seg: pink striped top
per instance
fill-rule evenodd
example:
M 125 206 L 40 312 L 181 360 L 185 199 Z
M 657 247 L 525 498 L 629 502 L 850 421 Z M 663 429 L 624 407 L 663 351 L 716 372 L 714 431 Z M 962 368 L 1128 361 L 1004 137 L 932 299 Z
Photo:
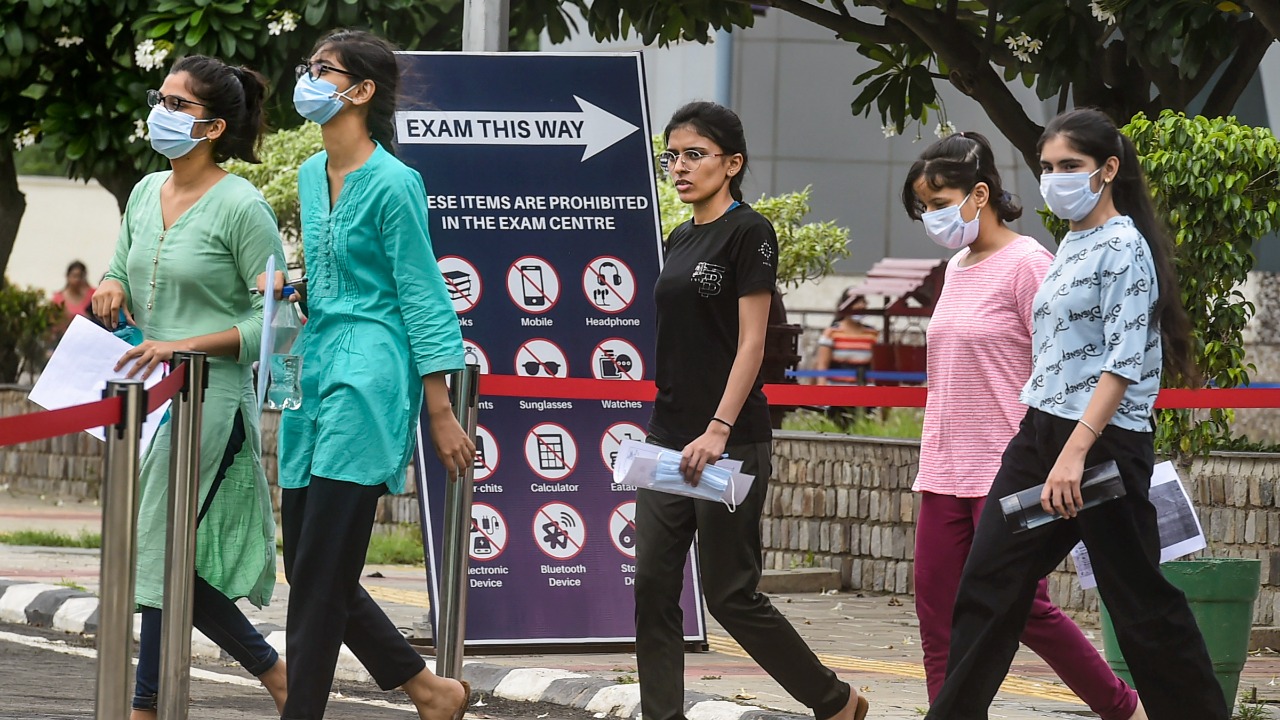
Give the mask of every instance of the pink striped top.
M 1000 466 L 1001 456 L 1027 410 L 1019 401 L 1019 392 L 1031 373 L 1032 361 L 1032 300 L 1051 264 L 1052 254 L 1032 238 L 1023 236 L 973 266 L 961 267 L 958 263 L 970 255 L 967 248 L 957 253 L 948 264 L 944 288 L 927 329 L 928 359 L 928 397 L 923 426 L 919 472 L 913 490 L 963 497 L 985 497 Z

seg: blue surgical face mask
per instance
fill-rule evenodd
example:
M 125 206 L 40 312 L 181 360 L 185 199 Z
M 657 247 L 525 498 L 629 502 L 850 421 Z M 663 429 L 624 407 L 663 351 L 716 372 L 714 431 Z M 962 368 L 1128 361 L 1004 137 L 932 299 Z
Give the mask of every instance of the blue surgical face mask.
M 724 492 L 733 484 L 731 471 L 711 464 L 705 465 L 697 486 L 693 486 L 686 482 L 685 476 L 680 470 L 680 459 L 678 455 L 664 453 L 658 460 L 652 489 L 660 490 L 664 487 L 678 490 L 683 494 L 695 494 L 702 499 L 724 503 L 732 513 L 737 508 L 723 499 Z
M 147 119 L 148 133 L 151 145 L 155 150 L 171 160 L 183 157 L 193 150 L 199 143 L 208 138 L 193 138 L 191 133 L 196 123 L 213 122 L 214 119 L 198 119 L 184 112 L 171 112 L 158 105 L 151 110 Z
M 313 79 L 309 73 L 304 73 L 298 79 L 295 87 L 293 100 L 296 111 L 304 118 L 322 125 L 334 117 L 343 107 L 343 100 L 351 100 L 342 93 L 350 92 L 351 88 L 339 94 L 336 85 L 324 79 Z
M 971 193 L 958 205 L 923 213 L 921 217 L 924 224 L 926 233 L 936 244 L 953 251 L 968 246 L 976 239 L 979 228 L 979 218 L 977 213 L 972 221 L 962 220 L 961 209 L 970 199 Z
M 1081 172 L 1069 173 L 1045 173 L 1041 175 L 1040 189 L 1047 206 L 1053 214 L 1064 220 L 1076 222 L 1085 219 L 1098 204 L 1102 191 L 1092 191 L 1091 179 L 1102 170 L 1100 168 L 1092 173 Z

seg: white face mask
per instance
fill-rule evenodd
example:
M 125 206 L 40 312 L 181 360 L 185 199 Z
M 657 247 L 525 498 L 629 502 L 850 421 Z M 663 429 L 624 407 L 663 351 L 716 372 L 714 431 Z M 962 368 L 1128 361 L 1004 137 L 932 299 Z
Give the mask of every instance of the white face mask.
M 1061 219 L 1075 222 L 1085 219 L 1098 204 L 1102 191 L 1093 191 L 1091 187 L 1092 177 L 1100 172 L 1100 168 L 1092 173 L 1081 172 L 1067 173 L 1045 173 L 1041 175 L 1040 187 L 1041 193 L 1050 211 Z
M 952 251 L 968 246 L 976 239 L 979 228 L 979 218 L 977 213 L 972 221 L 963 221 L 960 209 L 970 200 L 971 194 L 965 197 L 960 204 L 937 210 L 923 213 L 921 219 L 924 223 L 926 234 L 937 244 Z

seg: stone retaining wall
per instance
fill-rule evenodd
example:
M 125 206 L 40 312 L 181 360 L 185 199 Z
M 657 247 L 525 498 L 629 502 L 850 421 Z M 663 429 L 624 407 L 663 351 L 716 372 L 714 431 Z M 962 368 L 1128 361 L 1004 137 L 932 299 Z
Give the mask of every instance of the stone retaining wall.
M 835 568 L 845 589 L 911 594 L 915 520 L 920 498 L 909 490 L 918 466 L 919 442 L 783 431 L 775 437 L 774 470 L 762 526 L 765 567 L 775 569 L 810 566 Z M 1261 558 L 1263 584 L 1255 611 L 1256 625 L 1280 625 L 1280 455 L 1221 453 L 1198 461 L 1180 472 L 1198 509 L 1214 556 Z M 22 492 L 83 498 L 99 496 L 102 444 L 84 434 L 0 449 L 0 485 Z M 1065 565 L 1051 576 L 1051 593 L 1063 607 L 1079 615 L 1096 613 L 1096 594 L 1082 592 Z M 418 522 L 419 513 L 412 480 L 409 495 L 382 498 L 377 518 L 383 528 Z M 25 390 L 0 388 L 0 417 L 36 411 L 25 400 Z M 267 413 L 263 422 L 266 469 L 274 484 L 277 413 Z

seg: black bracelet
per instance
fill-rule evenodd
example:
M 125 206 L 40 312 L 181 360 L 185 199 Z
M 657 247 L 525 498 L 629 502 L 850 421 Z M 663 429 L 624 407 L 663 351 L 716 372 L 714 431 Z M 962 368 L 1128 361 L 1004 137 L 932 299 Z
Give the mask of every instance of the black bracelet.
M 731 431 L 733 428 L 732 424 L 717 417 L 712 416 L 711 421 L 713 422 L 717 422 L 724 425 Z

